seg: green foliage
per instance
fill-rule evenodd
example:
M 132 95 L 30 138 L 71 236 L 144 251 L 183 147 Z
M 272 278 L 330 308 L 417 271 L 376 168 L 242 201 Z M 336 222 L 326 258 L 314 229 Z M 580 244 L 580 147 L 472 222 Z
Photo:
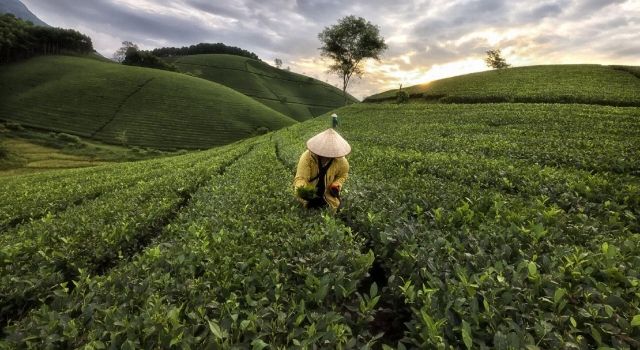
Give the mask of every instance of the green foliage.
M 504 70 L 475 73 L 434 81 L 427 84 L 417 85 L 405 88 L 412 98 L 416 97 L 428 102 L 455 103 L 484 103 L 501 102 L 544 103 L 573 103 L 621 106 L 640 106 L 637 90 L 640 91 L 640 79 L 628 72 L 632 67 L 627 67 L 623 70 L 607 66 L 593 65 L 546 65 L 542 66 L 516 67 Z M 395 101 L 397 89 L 366 97 L 365 102 Z
M 87 139 L 94 139 L 113 144 L 123 144 L 119 134 L 126 129 L 127 145 L 163 149 L 201 149 L 227 144 L 252 135 L 256 129 L 264 126 L 273 131 L 296 122 L 235 91 L 217 84 L 175 73 L 100 62 L 92 59 L 73 57 L 38 57 L 24 62 L 0 67 L 0 80 L 12 83 L 0 85 L 0 113 L 12 121 L 41 129 L 74 134 Z
M 69 171 L 0 179 L 0 308 L 6 322 L 0 347 L 63 348 L 223 348 L 494 348 L 498 349 L 635 348 L 640 337 L 640 234 L 640 156 L 635 147 L 640 141 L 640 112 L 639 108 L 536 104 L 471 105 L 365 104 L 340 108 L 342 134 L 353 146 L 351 173 L 343 191 L 346 205 L 337 216 L 303 210 L 290 194 L 291 178 L 306 140 L 330 123 L 328 115 L 238 144 L 172 158 Z M 381 316 L 386 314 L 398 322 L 397 330 Z M 374 277 L 374 258 L 383 271 Z
M 409 99 L 410 97 L 408 92 L 404 90 L 400 89 L 399 89 L 396 94 L 396 103 L 401 104 L 409 102 Z
M 326 83 L 306 76 L 275 68 L 263 62 L 238 56 L 224 55 L 194 55 L 192 56 L 171 57 L 164 59 L 175 65 L 180 72 L 187 73 L 224 85 L 242 93 L 271 108 L 298 121 L 304 121 L 318 116 L 344 105 L 344 98 L 341 91 Z M 350 104 L 357 101 L 353 96 L 348 96 Z
M 78 144 L 81 143 L 81 139 L 78 136 L 72 135 L 65 133 L 59 133 L 54 136 L 59 140 L 65 142 L 74 144 Z
M 347 16 L 340 19 L 337 24 L 325 28 L 318 36 L 321 43 L 321 55 L 328 58 L 333 62 L 328 69 L 337 74 L 343 81 L 344 102 L 347 103 L 347 98 L 346 91 L 352 75 L 361 76 L 364 72 L 362 66 L 363 62 L 369 58 L 379 60 L 380 56 L 387 48 L 384 39 L 380 35 L 379 28 L 361 17 Z
M 151 51 L 152 54 L 159 57 L 163 57 L 186 56 L 191 55 L 214 54 L 223 54 L 244 57 L 255 60 L 259 60 L 259 57 L 255 53 L 236 47 L 226 45 L 222 43 L 199 43 L 201 44 L 192 45 L 188 47 L 183 47 L 179 48 L 173 47 L 167 47 L 155 49 Z
M 373 335 L 366 329 L 376 303 L 371 299 L 359 313 L 363 298 L 357 291 L 357 283 L 364 277 L 373 260 L 372 254 L 359 251 L 363 242 L 341 223 L 328 215 L 316 215 L 302 212 L 295 201 L 275 201 L 269 195 L 289 185 L 289 170 L 278 163 L 271 143 L 245 144 L 177 158 L 168 162 L 132 165 L 129 176 L 149 170 L 153 173 L 137 175 L 151 179 L 164 172 L 165 182 L 131 187 L 132 193 L 121 193 L 117 189 L 78 210 L 94 212 L 92 218 L 95 227 L 85 234 L 61 236 L 71 219 L 77 226 L 82 220 L 76 212 L 47 218 L 47 222 L 29 224 L 35 226 L 56 226 L 43 243 L 26 237 L 36 237 L 36 227 L 29 234 L 21 232 L 22 247 L 9 235 L 4 237 L 2 253 L 14 260 L 14 271 L 28 271 L 38 265 L 40 270 L 12 277 L 16 283 L 2 284 L 4 294 L 20 300 L 49 296 L 53 301 L 35 309 L 19 322 L 6 327 L 8 345 L 21 344 L 36 347 L 78 347 L 109 343 L 117 347 L 134 344 L 138 347 L 165 348 L 175 345 L 182 347 L 263 347 L 267 344 L 314 347 L 330 343 L 362 347 Z M 127 247 L 135 243 L 146 222 L 163 217 L 167 212 L 151 210 L 126 210 L 137 206 L 156 207 L 157 200 L 145 201 L 145 196 L 164 197 L 182 189 L 191 194 L 191 200 L 178 217 L 154 236 L 154 243 L 129 261 L 123 260 L 132 254 Z M 72 263 L 77 270 L 72 293 L 61 275 L 50 274 L 64 262 Z M 123 263 L 102 276 L 94 274 L 99 267 L 89 257 L 93 254 Z M 43 249 L 33 262 L 18 257 L 29 249 Z M 122 206 L 122 217 L 110 218 L 106 213 Z M 190 172 L 170 175 L 165 169 L 172 167 Z M 91 232 L 110 232 L 105 238 L 96 240 Z M 201 187 L 187 188 L 198 178 L 206 180 Z M 120 198 L 139 198 L 143 202 L 116 202 Z M 19 289 L 19 284 L 33 282 L 37 288 Z M 33 279 L 40 274 L 52 277 L 46 281 Z M 238 215 L 253 217 L 252 221 L 238 220 Z M 132 177 L 123 181 L 127 183 L 141 181 Z M 123 289 L 123 284 L 141 286 Z M 52 323 L 43 322 L 48 314 Z M 67 315 L 69 308 L 79 311 Z
M 137 45 L 135 43 L 128 41 L 123 41 L 121 47 L 113 54 L 113 58 L 116 62 L 121 63 L 125 60 L 128 51 L 133 49 L 137 51 L 139 49 Z
M 628 66 L 616 65 L 612 65 L 611 68 L 625 72 L 626 72 L 638 78 L 640 78 L 640 66 Z
M 396 315 L 411 314 L 401 342 L 407 348 L 587 348 L 591 347 L 634 348 L 640 329 L 632 325 L 640 307 L 637 271 L 640 242 L 640 185 L 638 181 L 640 154 L 630 151 L 640 140 L 640 112 L 637 108 L 528 104 L 478 105 L 385 105 L 350 106 L 336 112 L 347 117 L 340 129 L 356 151 L 348 158 L 353 167 L 346 187 L 348 202 L 341 215 L 354 231 L 366 237 L 376 257 L 385 268 L 388 286 L 382 290 L 383 299 L 395 304 Z M 275 135 L 280 156 L 292 168 L 304 146 L 300 141 L 312 135 L 314 129 L 328 122 L 324 119 L 298 125 Z
M 271 131 L 266 127 L 260 127 L 256 129 L 255 134 L 256 135 L 262 135 L 267 133 Z
M 308 200 L 312 200 L 316 198 L 317 198 L 317 190 L 315 186 L 311 185 L 306 185 L 308 186 L 303 186 L 296 189 L 296 192 L 297 196 L 303 199 Z
M 506 60 L 503 56 L 502 58 L 501 50 L 499 49 L 494 49 L 486 51 L 487 56 L 485 60 L 486 65 L 490 68 L 498 69 L 502 69 L 510 67 L 510 66 L 511 65 L 507 64 Z
M 11 14 L 2 14 L 0 17 L 0 44 L 0 63 L 6 63 L 24 59 L 39 55 L 53 55 L 67 53 L 72 53 L 87 54 L 93 51 L 92 41 L 89 37 L 74 30 L 39 26 L 35 26 L 31 23 L 17 18 Z
M 124 61 L 123 59 L 122 64 L 133 66 L 137 66 L 158 69 L 170 71 L 177 71 L 177 69 L 174 65 L 166 63 L 161 59 L 148 51 L 143 51 L 136 49 L 138 48 L 130 47 L 126 51 Z

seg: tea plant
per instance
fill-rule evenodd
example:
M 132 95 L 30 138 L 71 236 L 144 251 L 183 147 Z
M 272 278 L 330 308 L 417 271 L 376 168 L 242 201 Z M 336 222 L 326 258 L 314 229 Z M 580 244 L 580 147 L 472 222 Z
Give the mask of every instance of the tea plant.
M 350 158 L 352 173 L 344 196 L 350 200 L 340 216 L 353 230 L 366 237 L 384 271 L 382 299 L 395 306 L 396 315 L 403 315 L 402 308 L 412 315 L 405 324 L 404 337 L 390 346 L 438 347 L 553 348 L 607 346 L 622 348 L 637 347 L 638 329 L 633 320 L 640 312 L 638 273 L 640 246 L 640 196 L 638 175 L 640 131 L 636 109 L 526 105 L 482 106 L 413 106 L 375 105 L 342 109 L 342 132 L 352 143 L 354 151 Z M 278 133 L 278 148 L 283 162 L 293 167 L 304 145 L 299 142 L 313 134 L 314 128 L 309 124 Z M 389 114 L 399 121 L 390 127 Z
M 32 187 L 39 197 L 17 196 L 15 203 L 28 203 L 31 212 L 16 210 L 6 220 L 21 218 L 0 236 L 0 301 L 7 321 L 0 347 L 61 348 L 347 348 L 638 348 L 640 336 L 640 149 L 640 111 L 636 108 L 526 104 L 482 105 L 352 105 L 336 112 L 342 117 L 339 131 L 352 145 L 350 176 L 341 194 L 346 204 L 335 217 L 325 210 L 307 211 L 293 198 L 290 183 L 305 140 L 331 125 L 326 116 L 239 144 L 189 155 L 110 168 L 13 178 L 5 188 L 18 194 Z M 85 176 L 98 180 L 79 201 L 55 181 L 80 181 Z
M 372 253 L 360 253 L 362 242 L 342 224 L 329 216 L 306 213 L 281 188 L 289 183 L 286 169 L 277 163 L 272 147 L 258 147 L 196 193 L 187 209 L 156 243 L 128 264 L 123 264 L 104 276 L 92 277 L 84 270 L 71 294 L 61 288 L 53 295 L 53 300 L 18 323 L 8 327 L 8 342 L 61 347 L 115 345 L 141 347 L 169 347 L 173 345 L 200 347 L 204 344 L 245 347 L 278 344 L 289 346 L 308 346 L 341 343 L 344 347 L 362 346 L 376 339 L 366 329 L 376 302 L 357 293 L 357 286 L 372 262 Z M 274 180 L 265 183 L 264 179 L 275 174 Z M 83 334 L 82 338 L 73 338 L 73 334 Z

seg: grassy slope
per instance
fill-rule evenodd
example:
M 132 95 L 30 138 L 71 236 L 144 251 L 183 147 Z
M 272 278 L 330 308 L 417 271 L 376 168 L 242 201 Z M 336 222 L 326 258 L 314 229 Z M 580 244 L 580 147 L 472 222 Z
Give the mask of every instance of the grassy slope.
M 126 135 L 126 144 L 164 149 L 195 148 L 205 148 L 229 143 L 251 135 L 261 126 L 274 130 L 295 123 L 295 121 L 233 90 L 218 84 L 171 72 L 105 63 L 94 59 L 58 56 L 54 57 L 40 57 L 16 64 L 0 67 L 0 119 L 15 121 L 30 126 L 93 138 L 110 143 L 120 143 L 118 136 Z
M 640 79 L 637 74 L 639 67 L 623 66 L 622 68 L 596 65 L 546 65 L 540 66 L 521 67 L 475 73 L 439 80 L 429 83 L 406 88 L 412 97 L 435 101 L 468 103 L 479 102 L 543 102 L 554 103 L 559 102 L 597 104 L 623 106 L 640 106 Z M 367 98 L 368 102 L 383 101 L 395 98 L 396 90 L 390 90 Z
M 18 130 L 13 130 L 0 123 L 0 149 L 4 150 L 5 154 L 0 153 L 0 176 L 7 176 L 58 169 L 82 167 L 99 165 L 109 162 L 119 162 L 140 160 L 150 158 L 177 154 L 153 149 L 145 149 L 137 147 L 130 148 L 119 145 L 106 144 L 92 139 L 83 139 L 65 134 L 26 129 L 22 127 Z
M 309 77 L 273 67 L 263 62 L 239 56 L 210 54 L 212 55 L 197 55 L 169 58 L 165 60 L 176 65 L 180 71 L 188 72 L 196 76 L 222 84 L 243 93 L 276 110 L 297 120 L 302 121 L 323 114 L 344 104 L 342 92 L 333 86 Z M 356 102 L 355 98 L 349 96 L 349 102 Z
M 5 169 L 2 159 L 0 162 L 0 176 L 7 176 L 41 171 L 55 169 L 76 168 L 93 166 L 107 164 L 107 163 L 88 156 L 82 156 L 65 153 L 59 149 L 36 144 L 24 139 L 8 139 L 0 142 L 11 153 L 10 157 L 15 158 L 15 163 Z
M 380 331 L 388 332 L 381 340 L 395 347 L 400 339 L 406 347 L 436 348 L 438 340 L 456 348 L 463 348 L 462 321 L 468 324 L 474 347 L 519 348 L 534 344 L 542 348 L 561 348 L 570 341 L 585 349 L 599 345 L 617 348 L 634 347 L 640 330 L 628 324 L 640 311 L 637 281 L 640 217 L 640 154 L 635 146 L 640 142 L 640 108 L 537 104 L 419 105 L 358 105 L 339 110 L 343 118 L 340 131 L 353 145 L 351 173 L 343 194 L 347 204 L 341 215 L 333 219 L 299 209 L 291 196 L 290 179 L 306 139 L 330 124 L 326 117 L 298 124 L 268 136 L 237 145 L 174 158 L 0 180 L 6 200 L 20 198 L 27 203 L 25 213 L 47 213 L 49 203 L 58 203 L 52 218 L 25 222 L 0 238 L 12 268 L 4 272 L 6 298 L 48 298 L 52 301 L 15 318 L 6 331 L 8 341 L 37 347 L 81 347 L 90 342 L 112 342 L 116 347 L 131 341 L 140 347 L 165 348 L 174 339 L 191 348 L 236 343 L 242 348 L 259 338 L 273 345 L 293 348 L 292 338 L 321 346 L 335 339 L 334 330 L 349 327 L 360 347 Z M 118 189 L 105 188 L 98 199 L 65 208 L 65 187 L 59 196 L 49 190 L 50 183 L 103 171 L 99 179 L 125 184 L 155 168 L 170 168 L 181 181 L 196 181 L 188 170 L 203 168 L 201 188 L 172 180 L 145 188 L 142 180 L 128 189 L 139 199 L 161 190 L 171 194 L 191 187 L 190 200 L 178 215 L 162 214 L 160 221 L 171 221 L 164 229 L 146 232 L 154 239 L 131 249 L 139 230 L 127 231 L 134 225 L 146 226 L 152 214 L 139 218 L 119 208 L 129 201 L 117 202 Z M 359 253 L 371 250 L 384 271 L 376 277 L 384 318 L 372 321 L 359 312 L 352 282 L 365 286 L 359 292 L 370 293 Z M 62 276 L 61 265 L 83 270 L 72 293 L 50 289 L 70 278 Z M 109 256 L 112 269 L 103 269 L 93 257 L 120 250 L 125 256 Z M 214 172 L 226 151 L 240 156 Z M 115 212 L 125 217 L 122 229 L 108 218 Z M 123 238 L 114 233 L 103 241 L 100 232 L 122 232 Z M 321 278 L 326 287 L 322 294 L 314 283 Z M 39 288 L 23 297 L 24 286 Z M 92 233 L 76 228 L 84 222 Z

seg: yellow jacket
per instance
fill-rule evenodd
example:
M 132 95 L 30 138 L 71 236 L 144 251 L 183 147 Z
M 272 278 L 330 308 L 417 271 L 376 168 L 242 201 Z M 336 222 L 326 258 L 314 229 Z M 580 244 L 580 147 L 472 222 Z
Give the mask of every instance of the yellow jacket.
M 330 192 L 330 185 L 335 182 L 341 189 L 348 176 L 349 164 L 345 157 L 338 158 L 334 158 L 330 166 L 327 171 L 325 178 L 325 188 L 324 199 L 333 209 L 337 209 L 340 204 L 339 198 L 332 196 Z M 317 176 L 319 172 L 318 157 L 307 149 L 301 156 L 298 163 L 296 175 L 294 181 L 294 192 L 298 188 L 311 184 L 317 186 L 318 178 L 311 182 L 309 180 Z M 303 202 L 305 201 L 300 198 Z

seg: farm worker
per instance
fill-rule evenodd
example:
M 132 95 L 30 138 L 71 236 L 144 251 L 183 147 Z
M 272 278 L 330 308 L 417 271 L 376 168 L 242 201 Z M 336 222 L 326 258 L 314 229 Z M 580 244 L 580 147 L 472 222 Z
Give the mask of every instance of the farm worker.
M 307 208 L 317 208 L 329 205 L 333 211 L 337 211 L 341 204 L 340 193 L 342 187 L 348 176 L 349 164 L 345 156 L 350 153 L 351 148 L 347 141 L 338 134 L 334 129 L 330 128 L 316 135 L 307 141 L 307 150 L 303 152 L 299 160 L 293 185 L 298 199 Z M 302 191 L 306 189 L 306 194 Z

